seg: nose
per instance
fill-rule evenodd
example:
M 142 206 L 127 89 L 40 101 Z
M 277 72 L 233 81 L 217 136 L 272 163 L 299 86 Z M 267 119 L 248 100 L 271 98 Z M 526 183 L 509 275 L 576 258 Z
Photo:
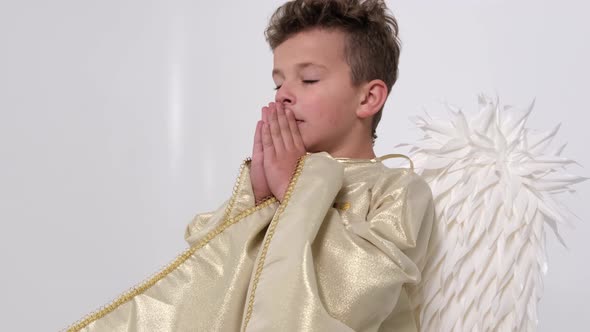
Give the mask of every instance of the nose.
M 292 104 L 296 101 L 294 95 L 290 89 L 285 82 L 281 86 L 277 91 L 275 95 L 275 102 L 280 103 L 284 104 L 282 105 Z

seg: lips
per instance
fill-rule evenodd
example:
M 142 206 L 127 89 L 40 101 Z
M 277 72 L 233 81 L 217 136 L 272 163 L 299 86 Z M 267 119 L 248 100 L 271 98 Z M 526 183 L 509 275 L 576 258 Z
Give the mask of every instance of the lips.
M 297 123 L 301 123 L 305 121 L 298 118 L 296 116 L 295 119 Z M 295 114 L 292 109 L 288 109 L 290 110 L 292 114 Z

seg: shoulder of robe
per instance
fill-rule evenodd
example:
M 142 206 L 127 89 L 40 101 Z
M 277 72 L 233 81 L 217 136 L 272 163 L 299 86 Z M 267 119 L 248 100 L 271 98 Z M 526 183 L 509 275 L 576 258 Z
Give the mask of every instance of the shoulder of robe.
M 367 218 L 370 219 L 383 208 L 387 206 L 393 206 L 397 204 L 396 202 L 401 202 L 410 208 L 418 208 L 423 209 L 433 204 L 433 197 L 431 188 L 425 179 L 419 174 L 408 168 L 391 168 L 385 167 L 379 176 L 371 191 L 371 201 Z
M 432 192 L 429 185 L 424 178 L 424 177 L 409 168 L 394 168 L 384 167 L 374 186 L 374 195 L 385 195 L 392 194 L 400 190 L 400 188 L 409 187 L 420 189 L 427 191 L 432 195 Z

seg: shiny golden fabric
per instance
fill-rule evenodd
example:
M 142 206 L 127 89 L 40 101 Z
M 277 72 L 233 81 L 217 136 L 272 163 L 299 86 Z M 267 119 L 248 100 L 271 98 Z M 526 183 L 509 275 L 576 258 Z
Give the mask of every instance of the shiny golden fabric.
M 405 288 L 419 282 L 434 216 L 432 194 L 426 182 L 411 169 L 386 167 L 380 160 L 356 160 L 333 158 L 325 152 L 304 155 L 299 161 L 282 205 L 272 198 L 255 207 L 249 175 L 250 160 L 244 161 L 231 198 L 216 211 L 197 215 L 186 227 L 185 240 L 192 246 L 168 267 L 151 279 L 121 296 L 110 305 L 90 315 L 72 327 L 72 331 L 373 331 L 414 331 L 419 330 Z

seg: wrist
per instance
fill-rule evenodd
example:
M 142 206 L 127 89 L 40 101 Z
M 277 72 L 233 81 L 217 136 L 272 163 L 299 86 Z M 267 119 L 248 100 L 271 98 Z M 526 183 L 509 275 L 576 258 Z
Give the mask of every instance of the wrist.
M 255 206 L 256 206 L 269 199 L 273 197 L 273 195 L 271 194 L 268 195 L 258 196 L 255 195 Z

